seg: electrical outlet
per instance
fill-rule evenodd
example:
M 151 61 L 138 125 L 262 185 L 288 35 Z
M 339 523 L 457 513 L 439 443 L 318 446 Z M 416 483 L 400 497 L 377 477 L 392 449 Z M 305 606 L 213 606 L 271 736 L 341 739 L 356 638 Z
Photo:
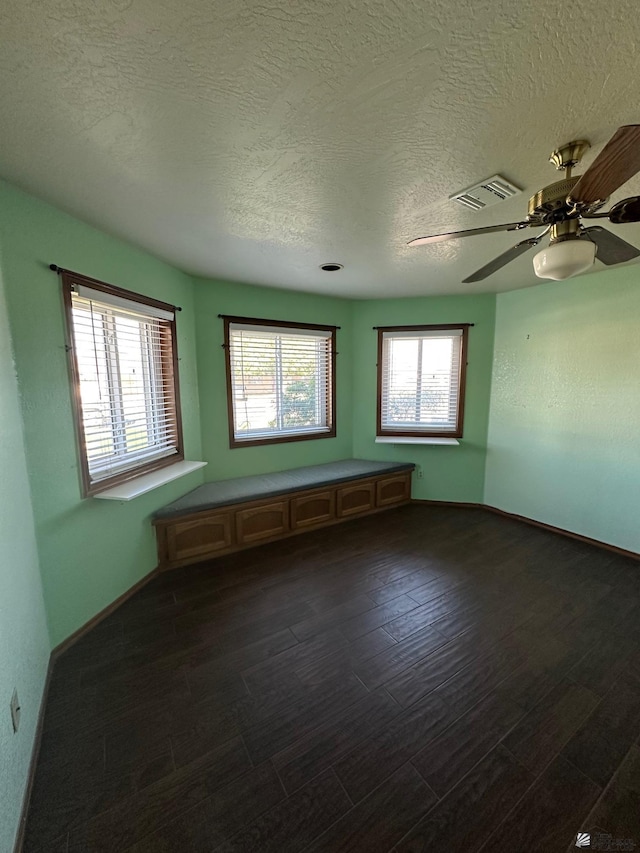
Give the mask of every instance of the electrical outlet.
M 416 478 L 418 479 L 422 479 L 423 477 L 423 471 L 421 466 L 420 465 L 416 465 L 415 470 Z
M 21 709 L 17 691 L 18 690 L 14 689 L 10 705 L 11 715 L 14 733 L 17 733 L 19 726 Z

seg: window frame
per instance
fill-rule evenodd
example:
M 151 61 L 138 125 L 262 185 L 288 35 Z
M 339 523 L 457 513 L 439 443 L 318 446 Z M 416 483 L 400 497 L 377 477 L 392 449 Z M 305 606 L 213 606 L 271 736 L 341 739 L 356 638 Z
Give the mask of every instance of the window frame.
M 459 439 L 463 437 L 463 427 L 465 403 L 468 343 L 468 331 L 471 323 L 456 323 L 452 324 L 413 325 L 399 326 L 377 327 L 378 335 L 377 364 L 377 394 L 376 437 L 442 438 L 450 438 Z M 453 330 L 461 332 L 460 372 L 458 382 L 458 401 L 455 430 L 451 431 L 435 430 L 395 430 L 382 428 L 383 347 L 384 333 L 403 332 L 444 332 Z
M 58 269 L 61 278 L 65 321 L 65 345 L 71 389 L 71 400 L 80 476 L 82 498 L 94 496 L 123 483 L 136 479 L 151 472 L 167 467 L 184 460 L 184 451 L 178 363 L 177 335 L 175 313 L 179 308 L 159 300 L 83 275 L 68 270 Z M 168 321 L 171 341 L 171 356 L 162 360 L 162 376 L 171 376 L 173 381 L 172 397 L 177 449 L 176 453 L 138 465 L 134 468 L 118 473 L 95 482 L 91 481 L 82 409 L 82 400 L 80 384 L 80 376 L 75 347 L 72 294 L 74 284 L 83 285 L 97 291 L 129 301 L 173 313 L 173 320 Z
M 224 343 L 227 398 L 227 407 L 229 438 L 229 446 L 232 450 L 237 448 L 330 438 L 335 438 L 337 433 L 336 420 L 336 331 L 339 327 L 323 324 L 317 324 L 223 315 L 218 315 L 224 320 Z M 330 332 L 330 368 L 327 378 L 327 390 L 326 405 L 329 424 L 327 429 L 304 433 L 251 439 L 236 439 L 235 434 L 233 397 L 233 387 L 231 369 L 230 327 L 232 323 L 248 324 L 286 329 L 302 329 L 312 331 Z

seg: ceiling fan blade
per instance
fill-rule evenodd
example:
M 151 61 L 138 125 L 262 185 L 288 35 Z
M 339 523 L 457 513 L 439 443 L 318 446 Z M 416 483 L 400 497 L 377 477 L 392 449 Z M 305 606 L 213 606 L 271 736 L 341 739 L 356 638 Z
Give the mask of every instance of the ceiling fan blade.
M 614 205 L 609 212 L 608 217 L 610 222 L 614 224 L 623 224 L 640 221 L 640 197 L 637 196 L 622 200 Z
M 572 189 L 570 197 L 572 201 L 591 203 L 607 198 L 640 170 L 640 125 L 628 125 L 619 128 L 577 183 Z
M 513 231 L 532 226 L 536 227 L 533 223 L 525 222 L 517 222 L 460 231 L 456 231 L 444 234 L 423 237 L 412 240 L 406 245 L 413 246 L 440 242 L 468 236 L 503 231 Z
M 596 258 L 607 265 L 614 265 L 640 257 L 640 250 L 606 229 L 599 226 L 594 226 L 587 228 L 583 233 L 583 239 L 587 238 L 592 240 L 596 244 L 597 250 Z
M 462 283 L 471 283 L 483 280 L 491 275 L 539 243 L 541 237 L 536 237 L 520 242 L 462 281 Z

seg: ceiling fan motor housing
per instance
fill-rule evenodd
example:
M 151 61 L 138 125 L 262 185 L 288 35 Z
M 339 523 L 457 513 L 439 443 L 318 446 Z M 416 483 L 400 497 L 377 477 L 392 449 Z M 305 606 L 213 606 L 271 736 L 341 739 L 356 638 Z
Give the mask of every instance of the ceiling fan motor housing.
M 526 220 L 423 237 L 410 241 L 410 246 L 499 231 L 517 231 L 529 227 L 544 228 L 535 237 L 523 240 L 465 279 L 464 283 L 481 281 L 521 255 L 530 247 L 537 246 L 543 237 L 549 235 L 549 245 L 534 256 L 534 269 L 537 277 L 561 280 L 588 270 L 593 265 L 596 255 L 607 266 L 640 258 L 640 250 L 601 226 L 583 227 L 582 218 L 604 218 L 615 224 L 640 221 L 640 196 L 630 197 L 616 203 L 610 211 L 597 213 L 608 201 L 609 196 L 640 171 L 640 124 L 621 126 L 582 176 L 571 176 L 572 169 L 579 163 L 590 144 L 585 140 L 573 141 L 553 151 L 549 160 L 560 170 L 566 170 L 563 179 L 543 187 L 530 198 Z
M 552 224 L 550 235 L 550 245 L 561 242 L 580 238 L 580 224 L 578 219 L 574 218 Z
M 528 209 L 528 219 L 533 220 L 540 220 L 543 224 L 552 221 L 553 215 L 567 207 L 567 198 L 581 177 L 575 176 L 555 182 L 541 189 L 530 198 Z

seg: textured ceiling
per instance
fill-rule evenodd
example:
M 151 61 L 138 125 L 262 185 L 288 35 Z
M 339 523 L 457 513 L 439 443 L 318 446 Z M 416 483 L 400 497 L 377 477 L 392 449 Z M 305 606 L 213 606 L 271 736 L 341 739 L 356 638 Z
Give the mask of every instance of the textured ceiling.
M 104 230 L 129 240 L 190 273 L 352 297 L 408 295 L 506 290 L 536 283 L 529 254 L 481 284 L 460 285 L 461 279 L 522 238 L 517 234 L 499 234 L 410 249 L 405 242 L 420 235 L 522 219 L 531 193 L 560 177 L 546 161 L 552 148 L 573 138 L 588 138 L 593 147 L 583 162 L 586 166 L 619 125 L 639 122 L 640 17 L 634 0 L 518 3 L 513 0 L 246 0 L 4 0 L 0 44 L 0 175 Z M 451 193 L 499 172 L 524 189 L 523 195 L 477 214 L 448 202 Z M 640 246 L 640 226 L 620 226 L 619 235 Z M 319 263 L 341 261 L 346 269 L 333 275 L 319 271 Z M 634 178 L 614 198 L 640 193 L 640 181 Z

